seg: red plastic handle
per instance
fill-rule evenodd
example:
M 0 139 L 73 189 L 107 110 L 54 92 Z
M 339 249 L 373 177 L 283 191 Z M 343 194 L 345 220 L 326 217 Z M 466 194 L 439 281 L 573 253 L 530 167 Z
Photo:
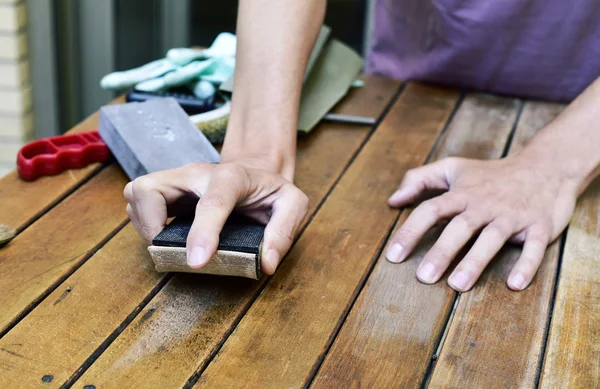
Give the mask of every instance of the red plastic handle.
M 43 176 L 56 175 L 65 170 L 82 168 L 92 163 L 108 161 L 110 154 L 109 150 L 97 131 L 52 137 L 34 141 L 22 147 L 17 156 L 17 169 L 21 178 L 27 181 L 31 181 Z

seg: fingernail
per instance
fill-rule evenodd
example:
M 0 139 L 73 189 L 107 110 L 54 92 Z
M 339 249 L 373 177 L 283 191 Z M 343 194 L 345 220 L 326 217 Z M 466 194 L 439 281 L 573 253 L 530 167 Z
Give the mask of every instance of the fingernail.
M 207 254 L 203 247 L 196 246 L 191 248 L 188 257 L 188 265 L 193 268 L 197 268 L 201 267 L 208 262 L 209 258 L 207 258 Z
M 467 273 L 459 271 L 451 275 L 449 282 L 453 288 L 459 289 L 459 290 L 463 291 L 467 289 L 469 284 L 469 278 Z
M 393 243 L 388 249 L 386 253 L 386 259 L 390 262 L 394 263 L 398 263 L 402 261 L 404 259 L 402 253 L 403 255 L 403 247 L 402 245 L 398 243 Z
M 417 276 L 419 280 L 425 283 L 435 283 L 436 269 L 434 265 L 428 262 L 420 265 L 419 269 L 417 271 Z
M 516 275 L 512 276 L 510 280 L 509 281 L 510 285 L 513 289 L 522 290 L 524 289 L 525 285 L 525 279 L 522 274 L 518 273 Z
M 280 261 L 278 252 L 277 251 L 273 249 L 269 249 L 266 254 L 265 261 L 270 265 L 273 270 L 274 271 L 277 267 Z

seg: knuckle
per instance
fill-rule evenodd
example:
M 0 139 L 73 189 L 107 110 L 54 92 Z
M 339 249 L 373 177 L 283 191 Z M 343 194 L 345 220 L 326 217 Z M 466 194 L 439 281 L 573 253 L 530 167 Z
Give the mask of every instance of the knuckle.
M 404 246 L 416 240 L 418 236 L 418 231 L 411 225 L 405 224 L 399 229 L 392 240 L 395 242 L 399 243 Z
M 193 171 L 198 174 L 199 173 L 201 174 L 207 171 L 212 165 L 213 164 L 209 164 L 202 162 L 193 162 L 189 164 L 177 169 L 189 169 Z
M 308 208 L 310 201 L 309 197 L 303 192 L 298 188 L 292 185 L 294 189 L 295 196 L 296 198 L 296 202 L 301 209 L 306 211 Z
M 294 239 L 293 235 L 294 235 L 292 230 L 282 227 L 275 229 L 275 234 L 279 239 L 287 241 L 285 242 L 287 243 L 291 243 Z
M 133 196 L 135 196 L 142 193 L 146 193 L 155 189 L 155 184 L 153 179 L 150 175 L 146 175 L 135 179 L 132 183 L 131 187 Z
M 227 163 L 220 165 L 217 169 L 218 174 L 223 177 L 225 178 L 232 179 L 239 177 L 243 173 L 243 169 L 241 166 L 231 163 Z
M 512 223 L 508 221 L 502 220 L 498 220 L 493 222 L 486 227 L 486 231 L 489 233 L 501 238 L 506 238 L 510 236 L 513 232 Z
M 480 224 L 477 218 L 473 215 L 465 213 L 462 213 L 454 218 L 454 221 L 459 224 L 463 225 L 466 230 L 473 231 L 477 230 L 480 226 Z
M 212 208 L 222 208 L 224 207 L 226 203 L 225 199 L 223 195 L 219 193 L 212 193 L 212 194 L 202 197 L 199 203 L 200 208 L 201 207 Z
M 433 199 L 432 200 L 428 200 L 424 202 L 419 206 L 417 208 L 415 211 L 421 213 L 426 214 L 430 214 L 437 217 L 441 216 L 442 212 L 442 210 L 441 201 Z
M 443 163 L 447 166 L 452 169 L 459 168 L 461 165 L 463 161 L 463 159 L 459 157 L 447 157 L 440 162 Z
M 407 171 L 404 176 L 404 180 L 409 182 L 412 181 L 416 180 L 418 174 L 415 169 L 411 169 Z

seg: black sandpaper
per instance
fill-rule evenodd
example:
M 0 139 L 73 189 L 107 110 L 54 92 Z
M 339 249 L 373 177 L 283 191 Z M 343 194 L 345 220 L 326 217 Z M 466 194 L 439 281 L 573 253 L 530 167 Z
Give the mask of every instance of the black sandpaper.
M 230 216 L 220 234 L 220 240 L 218 250 L 259 254 L 260 245 L 263 238 L 265 226 L 245 216 L 235 214 Z M 153 245 L 157 246 L 178 247 L 186 247 L 187 237 L 191 228 L 192 220 L 190 217 L 178 217 L 153 239 Z

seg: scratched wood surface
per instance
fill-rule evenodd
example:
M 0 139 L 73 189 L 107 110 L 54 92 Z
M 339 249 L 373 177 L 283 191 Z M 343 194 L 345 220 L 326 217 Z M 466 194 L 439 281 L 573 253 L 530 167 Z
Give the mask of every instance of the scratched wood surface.
M 452 307 L 456 293 L 446 285 L 446 276 L 434 285 L 424 285 L 415 279 L 416 270 L 422 258 L 435 241 L 441 231 L 437 230 L 431 232 L 414 253 L 402 264 L 391 264 L 381 254 L 367 285 L 362 291 L 313 382 L 313 387 L 420 387 L 435 347 L 442 334 L 447 317 Z M 519 103 L 511 99 L 504 99 L 483 95 L 467 95 L 458 109 L 440 143 L 433 154 L 433 160 L 451 156 L 487 159 L 500 157 L 518 112 Z M 405 214 L 395 228 L 405 220 Z
M 499 158 L 510 143 L 509 153 L 517 153 L 538 130 L 560 112 L 564 106 L 468 93 L 461 101 L 457 92 L 409 83 L 374 133 L 367 127 L 326 123 L 299 141 L 296 183 L 311 197 L 310 215 L 300 238 L 274 277 L 258 281 L 210 276 L 156 274 L 141 239 L 126 220 L 122 190 L 127 180 L 115 164 L 91 167 L 26 184 L 11 176 L 0 181 L 0 220 L 21 232 L 0 254 L 0 387 L 76 387 L 81 388 L 160 387 L 422 387 L 534 387 L 539 379 L 541 387 L 600 387 L 600 352 L 594 340 L 600 337 L 600 281 L 598 209 L 600 184 L 593 185 L 579 201 L 566 241 L 559 271 L 560 243 L 552 245 L 533 284 L 523 293 L 509 292 L 504 281 L 520 250 L 510 246 L 499 255 L 472 291 L 459 296 L 446 285 L 446 276 L 434 286 L 419 284 L 414 275 L 418 264 L 443 227 L 432 230 L 413 255 L 402 265 L 389 264 L 381 254 L 387 237 L 408 216 L 384 205 L 406 169 L 423 163 L 428 156 L 433 160 L 451 156 Z M 379 117 L 401 84 L 377 77 L 365 77 L 366 87 L 355 90 L 335 109 L 337 113 Z M 95 130 L 97 117 L 92 116 L 71 131 Z
M 33 385 L 45 377 L 53 380 L 45 386 L 58 387 L 77 378 L 85 367 L 87 358 L 94 360 L 107 344 L 105 339 L 116 336 L 133 317 L 128 317 L 146 305 L 141 303 L 145 297 L 154 295 L 156 287 L 169 277 L 154 272 L 143 243 L 128 225 L 38 306 L 0 341 L 0 346 L 9 351 L 0 354 L 0 365 L 5 367 L 7 375 L 0 374 L 0 382 L 12 384 L 20 382 Z M 297 182 L 312 199 L 311 212 L 315 209 L 368 134 L 369 127 L 325 124 L 315 131 L 314 136 L 300 141 L 297 165 Z M 346 114 L 360 108 L 369 115 L 379 116 L 401 84 L 378 78 L 365 78 L 365 87 L 353 93 L 338 109 Z M 246 292 L 258 284 L 235 279 L 223 285 L 224 278 L 202 278 L 202 288 L 197 288 L 200 279 L 180 277 L 188 285 L 193 299 L 187 303 L 193 306 L 199 305 L 194 299 L 204 298 L 206 302 L 211 303 L 210 296 L 220 293 L 225 296 L 222 311 L 229 308 L 236 295 L 238 300 L 246 298 Z M 178 326 L 183 319 L 181 300 L 173 298 L 185 296 L 177 283 L 174 296 L 168 287 L 163 294 L 169 304 L 177 303 L 176 308 L 152 309 L 158 306 L 154 300 L 130 327 L 136 333 L 141 330 L 138 325 L 147 321 L 156 310 L 156 317 L 166 318 Z M 141 364 L 138 354 L 152 347 L 146 346 L 161 339 L 144 339 L 164 335 L 168 326 L 157 332 L 146 333 L 132 349 L 136 351 L 116 364 L 126 370 L 134 361 Z M 226 319 L 221 311 L 214 309 L 215 316 L 205 318 L 208 322 Z M 48 325 L 48 331 L 32 337 L 33 329 Z M 157 357 L 173 357 L 161 347 Z M 58 304 L 54 304 L 66 290 L 70 290 L 64 299 Z M 123 387 L 115 375 L 111 380 L 117 387 Z M 122 261 L 129 261 L 128 265 L 116 265 Z M 194 354 L 187 360 L 195 364 Z M 151 377 L 144 371 L 141 378 Z M 85 339 L 87 346 L 78 347 Z M 122 183 L 115 182 L 122 192 Z M 93 278 L 93 282 L 84 282 L 88 278 Z M 68 357 L 55 358 L 66 353 Z M 133 378 L 123 376 L 126 382 Z M 120 193 L 115 199 L 122 201 Z M 64 318 L 74 318 L 66 323 Z M 96 304 L 99 298 L 103 304 Z M 177 330 L 185 330 L 184 325 Z M 96 176 L 90 183 L 97 181 Z M 189 371 L 185 371 L 185 380 Z
M 27 310 L 51 288 L 85 261 L 113 233 L 126 222 L 125 201 L 122 194 L 123 188 L 128 180 L 116 165 L 111 165 L 38 220 L 17 237 L 8 245 L 0 250 L 0 310 L 0 333 L 5 331 L 23 312 Z
M 91 383 L 95 385 L 117 387 L 134 383 L 141 386 L 156 385 L 183 385 L 195 371 L 207 361 L 224 336 L 230 331 L 254 297 L 262 288 L 267 279 L 256 282 L 227 278 L 208 278 L 199 283 L 198 278 L 178 275 L 143 309 L 142 313 L 76 384 L 85 386 Z M 362 126 L 348 126 L 328 123 L 322 124 L 308 136 L 299 140 L 295 182 L 310 198 L 309 214 L 313 213 L 369 134 L 369 128 Z M 363 114 L 376 117 L 381 114 L 401 84 L 379 78 L 365 77 L 366 86 L 354 92 L 337 108 L 341 114 L 362 110 Z M 145 373 L 157 366 L 170 366 L 165 374 L 149 375 Z M 140 345 L 150 345 L 140 349 Z
M 535 384 L 541 360 L 542 347 L 546 334 L 547 323 L 557 270 L 560 245 L 560 240 L 550 246 L 533 283 L 524 291 L 517 293 L 506 287 L 506 281 L 521 252 L 521 248 L 510 245 L 504 248 L 485 270 L 476 286 L 468 293 L 461 294 L 439 357 L 429 383 L 430 388 L 498 387 L 533 388 Z M 535 133 L 560 113 L 562 106 L 543 103 L 526 103 L 517 126 L 509 154 L 517 152 Z
M 147 246 L 130 223 L 103 247 L 74 274 L 68 278 L 15 327 L 0 340 L 1 387 L 33 387 L 45 381 L 48 387 L 58 387 L 68 380 L 102 344 L 138 306 L 151 291 L 159 285 L 163 275 L 156 272 L 147 252 Z
M 16 170 L 0 179 L 0 224 L 6 225 L 10 228 L 19 232 L 41 215 L 69 194 L 86 180 L 102 168 L 101 164 L 96 163 L 81 169 L 68 170 L 54 177 L 43 177 L 32 182 L 25 182 L 20 179 Z M 98 114 L 94 113 L 69 131 L 68 133 L 84 132 L 97 130 L 98 120 Z M 121 103 L 123 98 L 116 99 L 111 103 Z
M 364 148 L 337 185 L 282 265 L 202 375 L 194 387 L 226 388 L 259 387 L 300 387 L 307 381 L 326 349 L 335 332 L 397 216 L 397 212 L 387 206 L 386 200 L 405 170 L 423 163 L 455 106 L 458 93 L 410 83 Z
M 600 183 L 598 179 L 583 195 L 579 200 L 567 234 L 554 310 L 541 381 L 540 388 L 600 388 L 600 255 Z

